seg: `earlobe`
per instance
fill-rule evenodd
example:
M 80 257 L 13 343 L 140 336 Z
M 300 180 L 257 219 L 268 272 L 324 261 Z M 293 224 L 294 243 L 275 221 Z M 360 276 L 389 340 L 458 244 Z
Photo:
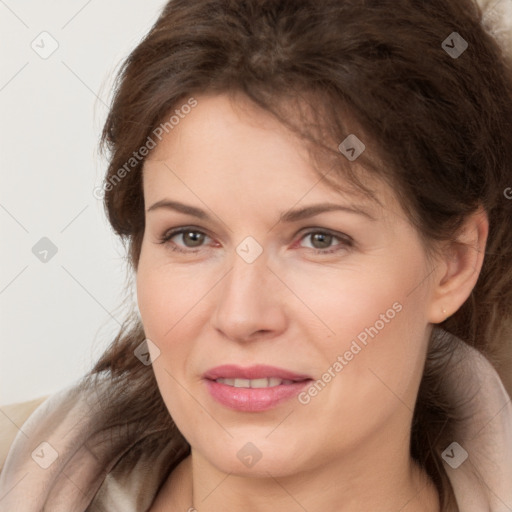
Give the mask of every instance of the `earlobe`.
M 446 242 L 445 251 L 438 266 L 439 270 L 436 279 L 432 284 L 432 290 L 428 313 L 428 320 L 432 323 L 441 323 L 458 310 L 470 295 L 478 279 L 483 263 L 489 226 L 487 213 L 481 206 L 476 212 L 467 217 L 454 240 Z

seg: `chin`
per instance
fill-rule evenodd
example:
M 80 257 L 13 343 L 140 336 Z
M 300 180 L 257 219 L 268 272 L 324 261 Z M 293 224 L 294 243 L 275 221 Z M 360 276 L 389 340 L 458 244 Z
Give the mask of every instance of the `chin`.
M 215 447 L 209 446 L 207 451 L 202 453 L 202 457 L 206 459 L 221 472 L 241 476 L 264 477 L 282 477 L 297 473 L 300 466 L 297 460 L 297 454 L 293 449 L 280 451 L 277 447 L 263 437 L 259 442 L 257 437 L 253 436 L 254 441 L 245 441 L 251 436 L 244 436 L 244 441 L 240 442 L 230 438 L 230 442 Z

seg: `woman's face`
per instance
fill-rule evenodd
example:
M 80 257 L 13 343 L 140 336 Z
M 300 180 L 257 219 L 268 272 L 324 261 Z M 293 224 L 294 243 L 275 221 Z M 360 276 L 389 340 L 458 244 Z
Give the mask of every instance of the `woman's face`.
M 381 205 L 357 194 L 336 192 L 314 172 L 303 144 L 267 114 L 241 103 L 235 111 L 227 96 L 197 96 L 197 106 L 166 134 L 145 163 L 143 179 L 146 225 L 137 274 L 138 304 L 160 392 L 174 421 L 200 459 L 227 473 L 282 476 L 329 464 L 343 457 L 355 464 L 375 454 L 397 458 L 406 452 L 411 418 L 423 367 L 429 331 L 429 275 L 432 270 L 418 236 L 387 185 L 374 183 Z M 160 239 L 178 227 L 186 229 L 160 244 Z M 179 209 L 154 205 L 162 201 L 180 203 Z M 340 208 L 322 211 L 326 203 Z

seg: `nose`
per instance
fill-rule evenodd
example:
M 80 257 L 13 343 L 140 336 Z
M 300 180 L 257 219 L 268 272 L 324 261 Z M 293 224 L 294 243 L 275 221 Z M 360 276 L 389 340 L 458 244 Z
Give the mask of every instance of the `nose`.
M 267 259 L 264 252 L 253 263 L 248 263 L 235 252 L 233 256 L 231 269 L 218 285 L 215 311 L 212 317 L 213 326 L 225 337 L 231 340 L 239 342 L 252 341 L 257 339 L 274 337 L 286 330 L 287 320 L 284 304 L 286 300 L 284 286 L 267 266 Z

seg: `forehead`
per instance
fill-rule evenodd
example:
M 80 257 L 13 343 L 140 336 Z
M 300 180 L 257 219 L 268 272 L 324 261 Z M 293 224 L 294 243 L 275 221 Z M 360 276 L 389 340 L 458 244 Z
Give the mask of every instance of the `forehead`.
M 365 195 L 345 178 L 339 170 L 327 166 L 323 168 L 313 158 L 311 147 L 288 129 L 269 113 L 257 107 L 242 96 L 236 98 L 226 95 L 195 95 L 197 105 L 176 124 L 163 133 L 155 148 L 145 160 L 143 170 L 144 194 L 156 197 L 166 189 L 171 190 L 186 187 L 198 190 L 224 190 L 234 200 L 248 192 L 296 201 L 307 194 L 309 200 L 317 197 L 334 199 L 342 197 L 364 203 L 374 208 L 395 201 L 389 188 L 355 162 L 345 163 L 354 169 L 365 185 L 376 191 L 378 202 Z

